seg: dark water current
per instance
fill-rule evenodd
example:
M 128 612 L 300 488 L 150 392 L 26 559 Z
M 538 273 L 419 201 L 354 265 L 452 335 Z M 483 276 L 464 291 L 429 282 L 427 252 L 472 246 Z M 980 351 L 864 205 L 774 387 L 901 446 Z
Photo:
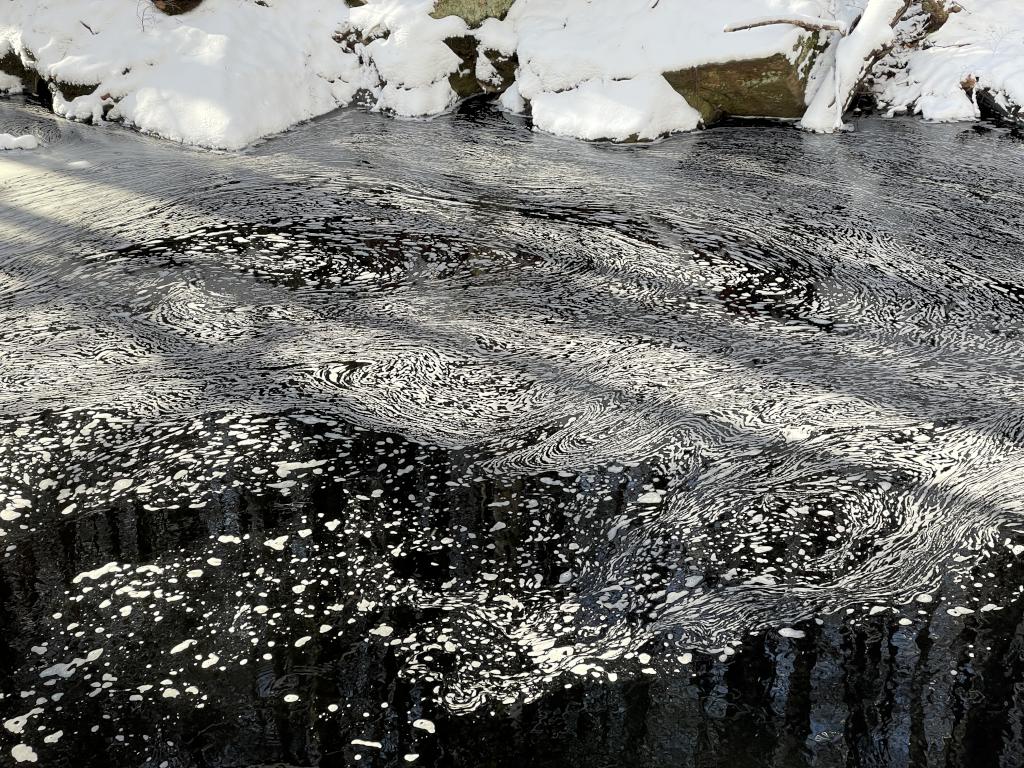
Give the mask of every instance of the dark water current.
M 865 120 L 852 135 L 817 137 L 779 126 L 707 131 L 640 148 L 562 142 L 482 107 L 423 124 L 348 112 L 314 122 L 238 156 L 196 152 L 124 132 L 69 125 L 10 101 L 0 105 L 0 131 L 37 131 L 47 147 L 0 156 L 0 764 L 65 767 L 306 766 L 1021 766 L 1024 762 L 1024 335 L 1024 140 L 1004 129 Z

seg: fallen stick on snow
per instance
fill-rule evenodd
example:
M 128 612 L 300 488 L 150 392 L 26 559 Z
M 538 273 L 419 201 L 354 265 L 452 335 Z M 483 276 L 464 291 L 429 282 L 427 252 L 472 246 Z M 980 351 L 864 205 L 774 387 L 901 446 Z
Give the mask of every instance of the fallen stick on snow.
M 848 29 L 847 24 L 839 20 L 800 16 L 791 17 L 767 17 L 755 19 L 738 24 L 725 25 L 724 32 L 733 32 L 774 25 L 793 25 L 811 31 L 836 31 L 843 35 L 847 35 Z

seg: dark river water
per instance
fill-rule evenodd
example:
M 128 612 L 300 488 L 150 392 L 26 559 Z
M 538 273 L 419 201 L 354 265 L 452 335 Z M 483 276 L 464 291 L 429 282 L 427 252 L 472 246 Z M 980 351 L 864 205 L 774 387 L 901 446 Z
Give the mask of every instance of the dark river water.
M 556 140 L 483 106 L 429 122 L 394 121 L 355 111 L 330 116 L 236 156 L 193 151 L 126 132 L 57 122 L 30 106 L 0 103 L 0 132 L 36 131 L 48 146 L 0 156 L 0 764 L 85 768 L 295 766 L 609 767 L 1022 766 L 1024 758 L 1024 139 L 999 127 L 865 120 L 850 134 L 822 138 L 784 126 L 729 127 L 637 147 Z

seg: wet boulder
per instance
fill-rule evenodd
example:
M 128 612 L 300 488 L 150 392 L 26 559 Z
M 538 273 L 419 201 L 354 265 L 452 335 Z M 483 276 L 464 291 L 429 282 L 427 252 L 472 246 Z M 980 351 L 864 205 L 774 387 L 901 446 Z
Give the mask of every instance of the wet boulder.
M 459 68 L 448 77 L 450 85 L 460 99 L 486 93 L 501 93 L 514 81 L 516 64 L 515 57 L 508 57 L 491 50 L 480 50 L 477 37 L 471 34 L 446 39 L 445 42 L 460 59 Z M 514 0 L 437 0 L 431 15 L 438 19 L 450 16 L 456 16 L 464 20 L 471 30 L 490 18 L 503 19 L 507 14 Z
M 810 33 L 804 37 L 791 56 L 776 54 L 770 57 L 704 64 L 696 67 L 664 73 L 665 79 L 687 102 L 701 113 L 705 126 L 716 123 L 727 117 L 800 118 L 806 109 L 805 97 L 808 75 L 815 60 L 825 46 L 825 37 L 817 33 Z
M 483 65 L 478 58 L 477 71 L 477 77 L 484 91 L 490 93 L 502 93 L 514 82 L 519 58 L 514 54 L 510 56 L 506 56 L 496 50 L 486 49 L 482 53 L 484 61 Z
M 981 117 L 1000 122 L 1024 125 L 1024 108 L 1013 102 L 1003 93 L 986 88 L 972 89 L 977 102 Z
M 497 51 L 480 48 L 478 39 L 474 35 L 470 34 L 445 39 L 445 43 L 461 59 L 458 69 L 449 76 L 449 83 L 460 99 L 486 93 L 493 94 L 503 92 L 514 81 L 517 62 L 516 56 L 506 56 Z
M 471 35 L 461 35 L 456 37 L 447 38 L 444 43 L 459 57 L 460 61 L 458 69 L 450 74 L 449 83 L 459 98 L 466 98 L 484 92 L 476 77 L 477 39 Z

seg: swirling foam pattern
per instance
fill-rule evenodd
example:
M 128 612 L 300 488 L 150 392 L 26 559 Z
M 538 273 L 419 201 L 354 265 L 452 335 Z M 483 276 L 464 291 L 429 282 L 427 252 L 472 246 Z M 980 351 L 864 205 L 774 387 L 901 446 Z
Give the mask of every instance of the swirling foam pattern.
M 744 634 L 850 608 L 926 601 L 943 573 L 965 571 L 994 546 L 1014 545 L 1024 497 L 1024 270 L 1024 146 L 1010 133 L 894 122 L 866 123 L 856 135 L 822 138 L 782 128 L 709 132 L 633 149 L 566 144 L 496 116 L 408 125 L 343 114 L 235 157 L 195 153 L 128 135 L 89 132 L 12 162 L 0 195 L 0 388 L 3 533 L 9 560 L 113 510 L 123 539 L 110 563 L 101 544 L 71 560 L 68 590 L 42 591 L 38 649 L 17 673 L 30 694 L 7 728 L 41 753 L 81 698 L 145 702 L 169 716 L 182 701 L 201 708 L 229 688 L 228 670 L 271 664 L 277 652 L 357 637 L 398 653 L 407 679 L 436 685 L 436 699 L 454 711 L 538 697 L 566 676 L 635 673 L 669 674 L 695 650 L 730 656 Z M 262 527 L 238 511 L 274 501 L 292 510 Z M 309 699 L 301 674 L 265 693 Z M 156 532 L 124 545 L 141 518 Z M 58 706 L 50 695 L 82 684 Z M 954 614 L 981 610 L 966 597 Z

